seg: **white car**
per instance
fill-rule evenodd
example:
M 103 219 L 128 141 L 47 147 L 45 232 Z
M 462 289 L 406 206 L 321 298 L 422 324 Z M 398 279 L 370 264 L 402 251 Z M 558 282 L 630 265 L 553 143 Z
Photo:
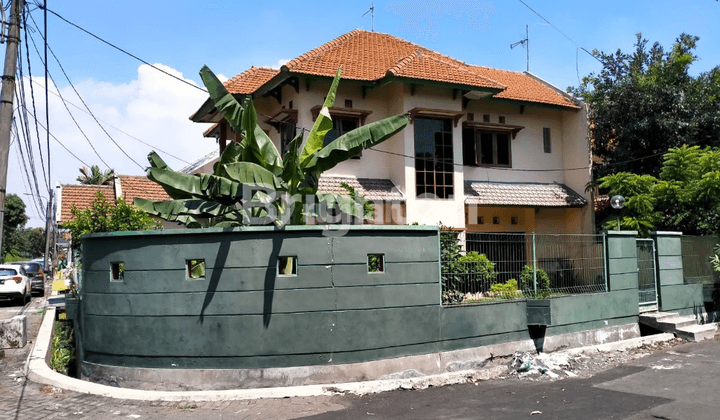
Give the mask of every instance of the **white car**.
M 31 282 L 25 271 L 21 265 L 13 264 L 0 265 L 0 299 L 22 299 L 23 304 L 31 298 Z

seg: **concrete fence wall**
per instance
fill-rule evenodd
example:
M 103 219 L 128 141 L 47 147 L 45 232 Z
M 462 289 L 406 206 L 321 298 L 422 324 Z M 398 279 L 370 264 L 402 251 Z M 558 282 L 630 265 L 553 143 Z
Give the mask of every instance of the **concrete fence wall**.
M 308 227 L 184 230 L 95 234 L 83 238 L 84 279 L 78 302 L 69 301 L 68 312 L 76 324 L 81 361 L 92 365 L 176 369 L 253 369 L 336 365 L 442 352 L 533 339 L 539 348 L 560 348 L 570 343 L 552 342 L 552 337 L 566 337 L 566 333 L 635 325 L 615 339 L 638 335 L 638 275 L 634 232 L 608 232 L 606 244 L 608 292 L 559 297 L 543 301 L 512 301 L 478 305 L 441 306 L 439 231 L 437 227 L 409 226 L 355 226 L 332 229 L 312 225 Z M 696 296 L 676 284 L 679 236 L 657 234 L 663 305 L 688 309 L 696 303 Z M 205 260 L 205 277 L 197 279 L 189 278 L 187 260 Z M 279 275 L 278 260 L 282 257 L 296 257 L 296 274 Z M 528 326 L 528 321 L 539 307 L 547 316 L 539 331 Z M 368 254 L 383 256 L 383 272 L 368 272 Z M 614 339 L 604 332 L 589 340 L 600 342 Z M 124 274 L 113 280 L 113 268 L 122 263 Z

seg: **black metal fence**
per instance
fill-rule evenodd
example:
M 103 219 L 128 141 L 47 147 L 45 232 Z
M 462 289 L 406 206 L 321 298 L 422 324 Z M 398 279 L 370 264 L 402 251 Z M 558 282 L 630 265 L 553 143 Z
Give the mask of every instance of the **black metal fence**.
M 472 233 L 468 232 L 465 243 L 465 252 L 455 258 L 445 254 L 442 262 L 443 302 L 448 304 L 467 303 L 481 303 L 512 299 L 541 298 L 569 294 L 603 292 L 607 290 L 605 258 L 605 237 L 601 235 L 575 235 L 508 233 Z
M 711 262 L 711 258 L 715 257 L 715 248 L 720 241 L 717 236 L 712 235 L 706 236 L 701 236 L 683 235 L 681 241 L 681 247 L 684 281 L 685 284 L 713 284 L 718 278 L 717 274 L 713 269 Z

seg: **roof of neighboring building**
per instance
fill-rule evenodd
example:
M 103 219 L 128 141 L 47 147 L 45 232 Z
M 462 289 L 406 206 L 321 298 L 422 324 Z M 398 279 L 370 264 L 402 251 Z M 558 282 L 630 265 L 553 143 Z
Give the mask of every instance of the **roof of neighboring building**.
M 254 92 L 259 88 L 266 83 L 273 77 L 279 73 L 279 70 L 261 67 L 254 67 L 254 66 L 244 72 L 239 74 L 223 83 L 223 84 L 230 93 L 237 94 L 250 94 Z
M 61 209 L 59 222 L 68 221 L 74 219 L 71 210 L 74 205 L 78 210 L 83 210 L 91 205 L 96 198 L 97 192 L 102 192 L 105 199 L 114 204 L 114 189 L 112 185 L 84 185 L 64 184 L 62 186 Z
M 136 198 L 142 198 L 157 201 L 164 201 L 172 199 L 165 191 L 160 184 L 149 179 L 145 176 L 119 175 L 121 191 L 122 195 L 125 199 L 127 204 L 132 204 L 135 197 Z
M 220 154 L 218 149 L 214 149 L 207 154 L 196 161 L 178 171 L 182 173 L 189 174 L 214 160 L 218 159 Z
M 567 95 L 529 74 L 471 65 L 421 46 L 391 35 L 357 29 L 330 41 L 290 61 L 282 67 L 283 71 L 295 73 L 330 77 L 334 76 L 339 66 L 343 67 L 342 78 L 365 81 L 377 81 L 389 75 L 406 78 L 439 82 L 500 91 L 494 97 L 555 105 L 572 108 L 579 108 Z M 232 94 L 252 94 L 281 71 L 267 68 L 253 67 L 225 82 L 225 86 Z
M 562 184 L 522 183 L 495 183 L 487 182 L 465 181 L 465 204 L 486 205 L 499 205 L 533 207 L 578 207 L 587 204 L 586 199 L 568 187 Z
M 321 175 L 319 179 L 318 194 L 335 194 L 347 196 L 349 192 L 341 186 L 344 182 L 351 187 L 361 196 L 369 200 L 378 201 L 405 201 L 405 197 L 389 179 L 358 178 L 347 176 L 337 176 Z

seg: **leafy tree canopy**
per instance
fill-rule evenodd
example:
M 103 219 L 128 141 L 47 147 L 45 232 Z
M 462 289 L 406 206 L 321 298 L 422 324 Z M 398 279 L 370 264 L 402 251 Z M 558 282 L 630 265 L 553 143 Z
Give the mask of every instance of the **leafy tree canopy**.
M 659 170 L 659 176 L 623 172 L 606 176 L 600 179 L 600 188 L 608 189 L 610 195 L 620 194 L 626 198 L 626 207 L 620 221 L 622 229 L 636 230 L 644 235 L 653 230 L 676 230 L 688 234 L 715 234 L 720 232 L 720 149 L 716 148 L 684 145 L 670 150 L 663 156 L 663 163 Z M 605 229 L 615 229 L 617 225 L 616 218 L 611 218 L 605 224 Z
M 22 242 L 17 233 L 18 229 L 21 229 L 29 219 L 25 212 L 26 206 L 22 199 L 18 196 L 14 194 L 8 194 L 6 197 L 3 225 L 2 249 L 0 252 L 0 256 L 5 256 L 6 253 L 17 254 L 21 252 L 21 248 Z
M 570 90 L 582 97 L 589 107 L 593 153 L 602 160 L 596 167 L 599 177 L 615 172 L 629 172 L 658 176 L 662 160 L 661 154 L 670 148 L 686 144 L 705 146 L 720 146 L 720 71 L 717 67 L 694 78 L 689 72 L 690 66 L 699 59 L 694 54 L 698 37 L 682 33 L 668 52 L 657 42 L 648 47 L 648 41 L 638 34 L 633 53 L 626 53 L 619 50 L 613 54 L 593 51 L 603 64 L 602 70 L 585 77 L 580 88 Z M 646 160 L 636 158 L 654 155 Z
M 63 228 L 70 230 L 73 249 L 80 247 L 82 234 L 102 232 L 146 230 L 160 229 L 160 224 L 145 212 L 125 203 L 123 198 L 118 199 L 114 206 L 104 198 L 102 192 L 98 192 L 96 198 L 90 206 L 83 210 L 79 210 L 73 205 L 72 212 L 74 219 L 63 223 Z
M 104 171 L 101 171 L 98 165 L 93 165 L 89 168 L 84 166 L 79 169 L 81 175 L 75 179 L 82 184 L 91 185 L 99 185 L 110 184 L 115 176 L 114 169 L 108 169 Z

